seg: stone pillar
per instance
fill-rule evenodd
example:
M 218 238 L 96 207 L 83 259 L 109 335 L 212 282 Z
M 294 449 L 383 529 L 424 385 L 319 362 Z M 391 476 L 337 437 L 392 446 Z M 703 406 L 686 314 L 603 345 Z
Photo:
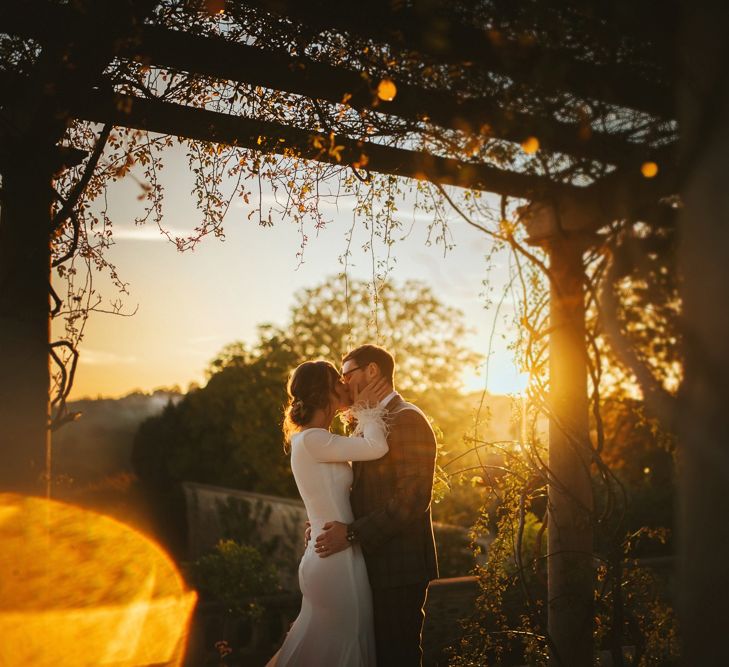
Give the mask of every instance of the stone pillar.
M 551 240 L 548 245 L 550 266 L 554 281 L 551 288 L 550 319 L 550 393 L 549 454 L 550 482 L 548 492 L 548 629 L 562 665 L 590 665 L 592 660 L 593 598 L 594 582 L 592 516 L 593 502 L 590 475 L 590 450 L 588 412 L 583 251 L 585 241 L 565 238 Z
M 551 277 L 550 298 L 550 391 L 548 517 L 548 632 L 553 645 L 554 664 L 569 666 L 593 664 L 593 600 L 594 582 L 592 510 L 593 498 L 590 476 L 591 448 L 589 437 L 587 381 L 587 357 L 585 331 L 585 275 L 583 257 L 591 237 L 577 230 L 581 221 L 568 218 L 559 221 L 552 206 L 533 204 L 522 216 L 530 236 L 530 243 L 544 246 L 548 252 Z

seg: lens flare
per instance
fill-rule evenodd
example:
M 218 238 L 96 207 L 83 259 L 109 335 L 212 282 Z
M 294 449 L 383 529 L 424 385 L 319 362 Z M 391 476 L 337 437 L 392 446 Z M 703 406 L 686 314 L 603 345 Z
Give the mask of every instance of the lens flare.
M 13 494 L 0 494 L 0 638 L 0 665 L 26 665 L 36 667 L 79 667 L 109 665 L 116 667 L 134 667 L 161 663 L 179 666 L 182 662 L 189 623 L 197 595 L 186 589 L 181 577 L 170 558 L 150 539 L 116 520 L 63 503 Z

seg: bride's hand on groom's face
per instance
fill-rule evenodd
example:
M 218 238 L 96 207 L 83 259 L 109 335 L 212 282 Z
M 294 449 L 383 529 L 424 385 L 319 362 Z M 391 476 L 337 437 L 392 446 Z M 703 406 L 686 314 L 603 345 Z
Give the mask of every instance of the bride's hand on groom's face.
M 362 391 L 358 393 L 355 388 L 353 391 L 353 403 L 354 407 L 375 407 L 381 400 L 387 396 L 390 390 L 386 381 L 382 378 L 377 378 L 364 387 Z

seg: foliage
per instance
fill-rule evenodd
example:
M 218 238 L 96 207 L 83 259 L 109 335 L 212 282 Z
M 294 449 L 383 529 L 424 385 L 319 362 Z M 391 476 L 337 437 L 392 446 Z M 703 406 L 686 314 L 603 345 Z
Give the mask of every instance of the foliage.
M 651 566 L 636 556 L 645 551 L 639 548 L 638 542 L 652 541 L 666 543 L 669 532 L 665 529 L 641 529 L 627 536 L 620 548 L 598 568 L 597 582 L 598 588 L 595 631 L 596 642 L 616 651 L 625 646 L 635 646 L 632 664 L 642 666 L 671 664 L 676 661 L 679 654 L 677 621 L 672 602 L 673 575 L 670 564 Z
M 176 405 L 168 405 L 160 416 L 151 418 L 141 425 L 134 442 L 133 463 L 140 478 L 149 485 L 165 485 L 186 480 L 288 496 L 295 495 L 295 487 L 282 446 L 281 424 L 287 374 L 298 360 L 283 340 L 264 338 L 252 351 L 240 346 L 230 363 L 213 374 L 205 387 L 191 391 Z
M 216 501 L 217 513 L 220 523 L 222 539 L 231 539 L 239 543 L 255 546 L 269 562 L 278 567 L 288 567 L 297 560 L 301 536 L 301 525 L 289 517 L 285 518 L 282 527 L 283 533 L 276 534 L 267 539 L 263 539 L 272 511 L 271 506 L 259 500 L 255 501 L 238 499 L 231 496 L 226 502 Z
M 230 496 L 225 503 L 220 500 L 216 500 L 216 507 L 221 527 L 222 538 L 226 540 L 232 540 L 240 544 L 251 544 L 257 537 L 262 526 L 268 522 L 272 511 L 270 506 L 265 506 L 259 501 L 255 503 Z M 278 546 L 279 538 L 276 536 L 265 542 L 258 541 L 257 547 L 262 553 L 267 558 L 273 555 Z
M 233 613 L 250 618 L 259 618 L 263 611 L 255 596 L 271 594 L 278 588 L 278 580 L 275 567 L 254 547 L 239 544 L 233 540 L 221 540 L 212 553 L 203 556 L 193 563 L 192 572 L 197 586 L 203 595 L 209 595 L 223 603 Z
M 595 259 L 595 271 L 603 274 L 599 281 L 602 316 L 608 327 L 610 349 L 605 350 L 605 355 L 613 362 L 611 372 L 615 385 L 620 384 L 624 392 L 634 387 L 637 375 L 645 399 L 650 402 L 651 387 L 635 373 L 638 363 L 648 370 L 652 381 L 665 391 L 676 392 L 682 377 L 682 332 L 679 324 L 681 309 L 679 290 L 681 279 L 676 261 L 677 237 L 675 228 L 665 224 L 649 225 L 641 221 L 625 221 L 624 225 L 613 224 L 606 243 L 611 253 Z M 593 310 L 593 317 L 601 314 Z
M 287 458 L 283 455 L 281 425 L 287 375 L 301 361 L 322 356 L 338 364 L 349 336 L 353 344 L 373 339 L 367 336 L 371 304 L 366 299 L 366 283 L 352 281 L 351 288 L 358 297 L 355 301 L 335 297 L 336 280 L 332 279 L 318 288 L 301 292 L 292 310 L 290 324 L 282 329 L 271 326 L 260 327 L 258 343 L 252 349 L 241 343 L 227 345 L 210 364 L 208 385 L 188 393 L 183 399 L 141 425 L 135 439 L 133 457 L 134 469 L 147 486 L 166 487 L 187 480 L 286 496 L 297 496 Z M 401 288 L 391 283 L 383 290 L 387 304 L 378 340 L 389 347 L 402 361 L 398 381 L 411 388 L 432 382 L 434 387 L 426 394 L 439 405 L 441 414 L 448 414 L 451 407 L 461 399 L 457 391 L 464 365 L 475 361 L 477 356 L 455 340 L 445 340 L 442 325 L 446 321 L 451 331 L 461 332 L 465 329 L 460 312 L 442 305 L 425 285 L 409 282 Z M 411 344 L 405 339 L 408 332 L 416 334 L 416 340 Z
M 615 653 L 628 644 L 636 647 L 635 665 L 664 664 L 677 659 L 678 643 L 672 596 L 672 536 L 675 489 L 674 437 L 666 427 L 670 420 L 657 421 L 653 394 L 675 391 L 680 380 L 682 361 L 677 343 L 679 310 L 672 229 L 624 219 L 606 229 L 607 243 L 588 253 L 586 263 L 586 345 L 589 378 L 590 432 L 586 445 L 594 506 L 584 519 L 591 521 L 594 537 L 594 558 L 604 564 L 595 583 L 595 648 Z M 482 592 L 473 618 L 466 624 L 463 640 L 452 651 L 452 665 L 529 663 L 547 664 L 551 645 L 546 622 L 546 496 L 549 485 L 571 484 L 550 470 L 540 422 L 548 418 L 574 442 L 582 442 L 555 416 L 550 398 L 549 355 L 549 302 L 552 277 L 544 251 L 526 247 L 523 231 L 508 219 L 519 214 L 506 199 L 502 203 L 502 220 L 491 236 L 512 248 L 512 281 L 505 291 L 518 306 L 514 318 L 517 332 L 512 345 L 517 361 L 530 378 L 527 396 L 517 407 L 519 426 L 506 442 L 475 433 L 470 439 L 471 454 L 460 458 L 462 476 L 487 490 L 481 517 L 474 527 L 474 536 L 491 534 L 487 562 L 475 569 Z M 488 220 L 473 199 L 450 197 L 450 203 L 461 215 L 486 227 Z M 634 540 L 632 534 L 661 534 L 661 540 Z M 650 380 L 646 385 L 640 364 L 649 370 Z M 458 466 L 447 468 L 454 481 L 458 476 Z
M 475 558 L 470 542 L 468 530 L 461 526 L 446 525 L 434 523 L 434 536 L 437 550 L 439 574 L 440 578 L 461 577 L 471 572 L 475 564 Z
M 533 665 L 546 664 L 548 646 L 545 634 L 545 613 L 544 532 L 539 521 L 530 511 L 533 501 L 538 498 L 541 491 L 525 462 L 514 457 L 507 472 L 498 479 L 499 503 L 491 515 L 485 509 L 472 529 L 473 549 L 479 554 L 482 548 L 476 538 L 492 535 L 485 564 L 476 566 L 475 573 L 479 580 L 480 592 L 475 613 L 468 623 L 460 644 L 452 649 L 451 665 L 504 664 L 524 660 Z
M 337 364 L 348 350 L 367 342 L 380 344 L 393 353 L 396 359 L 396 383 L 399 390 L 407 395 L 455 395 L 461 388 L 461 375 L 464 369 L 475 365 L 481 358 L 461 343 L 467 331 L 461 312 L 442 303 L 424 283 L 412 280 L 399 285 L 391 281 L 374 286 L 359 280 L 335 277 L 320 285 L 297 292 L 288 333 L 293 347 L 301 359 L 324 357 Z

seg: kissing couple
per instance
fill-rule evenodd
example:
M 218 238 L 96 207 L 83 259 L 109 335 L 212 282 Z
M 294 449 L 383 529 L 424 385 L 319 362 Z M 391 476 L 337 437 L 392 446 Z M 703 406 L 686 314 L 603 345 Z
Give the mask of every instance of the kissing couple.
M 290 373 L 284 431 L 293 474 L 308 515 L 307 545 L 299 566 L 299 582 L 302 594 L 301 610 L 280 648 L 266 667 L 408 667 L 422 664 L 421 638 L 428 583 L 439 575 L 431 518 L 431 503 L 436 454 L 436 437 L 422 410 L 404 400 L 394 389 L 395 358 L 382 347 L 367 344 L 344 355 L 340 372 L 328 361 L 306 361 Z M 351 434 L 343 437 L 329 431 L 336 413 L 347 410 Z

